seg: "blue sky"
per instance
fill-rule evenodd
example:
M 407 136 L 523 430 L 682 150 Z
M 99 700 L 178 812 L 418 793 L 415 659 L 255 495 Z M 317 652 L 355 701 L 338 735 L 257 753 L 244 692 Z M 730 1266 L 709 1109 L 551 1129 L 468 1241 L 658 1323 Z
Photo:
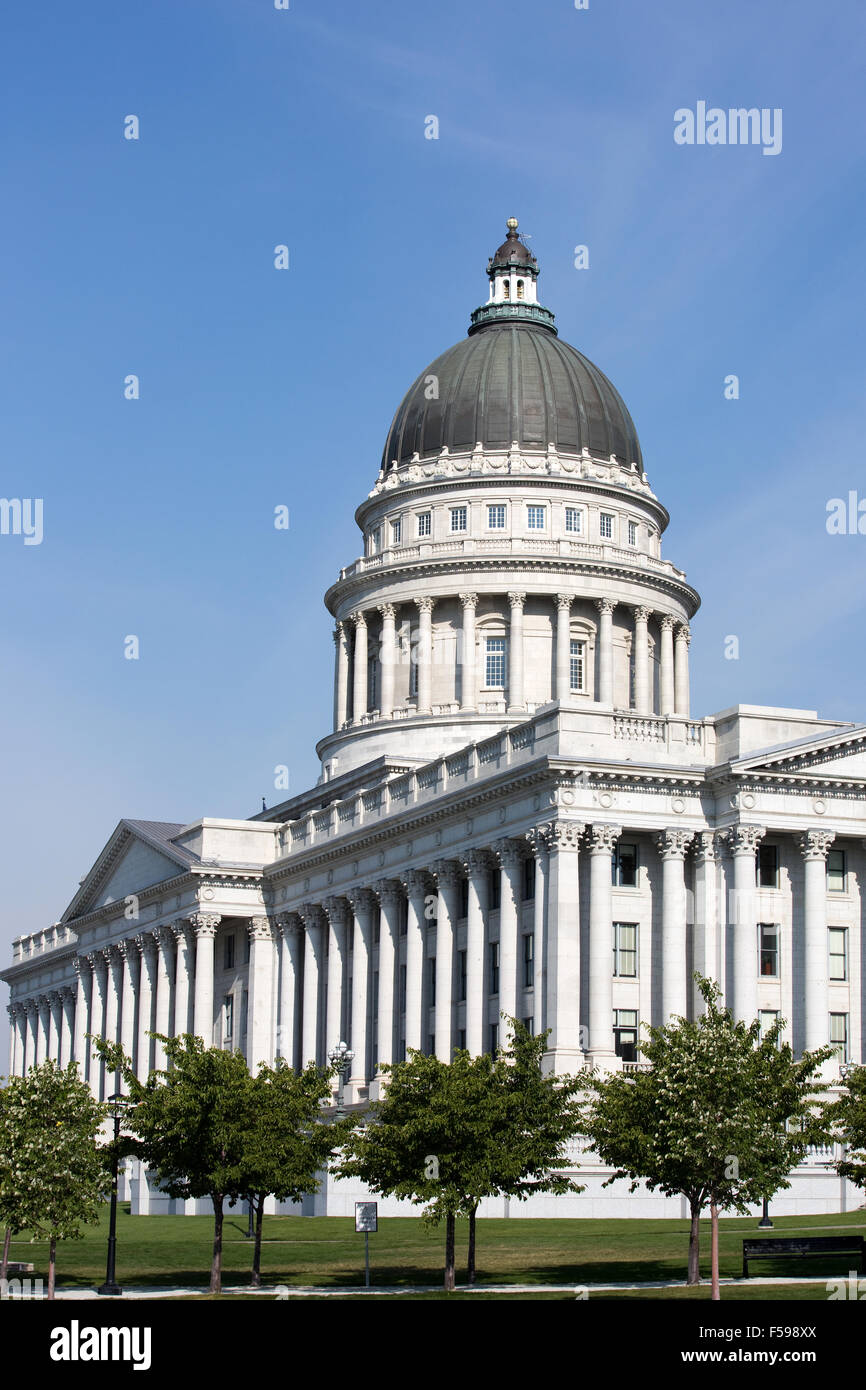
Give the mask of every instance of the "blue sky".
M 826 716 L 865 720 L 863 614 L 864 536 L 827 536 L 826 500 L 865 487 L 863 390 L 864 8 L 850 0 L 822 6 L 791 0 L 697 6 L 690 0 L 591 0 L 588 12 L 565 0 L 445 0 L 420 7 L 401 0 L 293 0 L 287 12 L 264 0 L 148 0 L 147 5 L 19 3 L 4 8 L 0 86 L 3 298 L 0 326 L 2 496 L 45 499 L 42 545 L 0 535 L 2 702 L 2 959 L 13 937 L 56 920 L 120 816 L 175 820 L 252 814 L 273 792 L 273 766 L 287 763 L 294 792 L 316 780 L 315 740 L 330 728 L 333 643 L 321 593 L 360 549 L 352 512 L 374 482 L 391 414 L 417 372 L 465 332 L 470 311 L 486 298 L 485 264 L 513 213 L 542 264 L 541 293 L 563 336 L 597 362 L 623 393 L 637 425 L 651 482 L 673 516 L 663 549 L 704 596 L 692 642 L 693 710 L 702 715 L 739 701 L 816 708 Z M 698 103 L 783 109 L 783 151 L 674 144 L 674 111 Z M 290 531 L 273 530 L 275 505 L 290 507 Z M 290 270 L 272 268 L 276 244 L 290 246 Z M 123 399 L 126 374 L 140 376 L 141 399 Z M 740 400 L 723 399 L 726 374 L 739 375 Z M 140 117 L 140 140 L 122 138 L 126 115 Z M 589 270 L 573 268 L 574 245 L 589 246 Z M 123 659 L 126 635 L 139 636 L 140 660 Z M 724 659 L 726 635 L 740 637 L 740 660 Z M 427 115 L 439 117 L 439 140 L 423 138 Z

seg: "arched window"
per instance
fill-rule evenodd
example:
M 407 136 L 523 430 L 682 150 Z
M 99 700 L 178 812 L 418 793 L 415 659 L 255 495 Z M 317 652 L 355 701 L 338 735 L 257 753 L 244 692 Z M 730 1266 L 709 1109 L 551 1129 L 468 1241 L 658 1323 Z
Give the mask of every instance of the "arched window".
M 524 297 L 524 284 L 523 280 L 517 280 L 517 299 L 521 301 Z
M 503 300 L 510 300 L 510 281 L 507 280 L 503 282 Z

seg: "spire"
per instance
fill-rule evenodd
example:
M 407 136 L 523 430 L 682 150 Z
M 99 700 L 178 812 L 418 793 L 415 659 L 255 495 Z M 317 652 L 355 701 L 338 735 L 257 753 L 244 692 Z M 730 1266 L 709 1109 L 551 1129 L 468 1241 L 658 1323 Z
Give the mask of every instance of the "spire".
M 553 313 L 539 305 L 537 296 L 538 262 L 518 233 L 518 219 L 509 216 L 506 223 L 506 240 L 489 260 L 487 270 L 490 286 L 488 302 L 472 314 L 469 333 L 492 322 L 503 320 L 522 320 L 545 326 L 555 333 Z

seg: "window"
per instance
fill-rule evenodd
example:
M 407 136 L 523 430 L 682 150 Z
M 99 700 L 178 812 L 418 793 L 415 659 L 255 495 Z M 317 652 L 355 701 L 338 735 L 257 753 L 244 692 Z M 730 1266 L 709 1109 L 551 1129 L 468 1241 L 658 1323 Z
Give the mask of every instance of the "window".
M 489 688 L 505 689 L 505 661 L 506 641 L 505 637 L 487 637 L 486 644 L 485 684 Z
M 847 979 L 847 929 L 843 927 L 835 927 L 831 926 L 828 930 L 829 934 L 829 980 L 843 981 Z
M 545 507 L 536 505 L 527 505 L 527 528 L 530 530 L 541 530 L 545 529 Z
M 841 1061 L 848 1061 L 848 1015 L 844 1013 L 830 1013 L 830 1043 L 838 1050 Z
M 407 936 L 408 926 L 408 900 L 401 897 L 399 911 L 399 936 Z
M 615 1054 L 625 1062 L 635 1062 L 637 1058 L 638 1036 L 638 1015 L 636 1010 L 621 1010 L 614 1010 L 614 1032 Z
M 373 912 L 373 944 L 379 943 L 381 934 L 381 907 L 376 906 Z M 374 991 L 373 998 L 378 999 L 378 991 Z
M 499 942 L 491 943 L 489 948 L 490 968 L 490 993 L 496 995 L 499 991 Z
M 410 697 L 417 697 L 418 693 L 418 663 L 417 648 L 413 647 L 410 653 L 409 692 Z
M 434 1007 L 436 1003 L 436 958 L 432 957 L 428 959 L 428 1003 L 430 1007 Z
M 618 842 L 612 858 L 613 885 L 617 887 L 636 887 L 638 880 L 637 876 L 638 868 L 638 849 L 636 844 Z
M 494 868 L 490 870 L 488 886 L 488 906 L 491 911 L 499 910 L 501 903 L 501 879 L 499 870 Z
M 375 655 L 371 655 L 368 660 L 368 669 L 367 710 L 375 710 L 378 706 L 377 694 L 378 684 L 378 660 Z
M 391 539 L 392 545 L 399 546 L 402 542 L 402 519 L 397 519 L 391 522 Z
M 417 514 L 417 534 L 419 537 L 430 536 L 432 529 L 432 513 L 428 511 Z
M 567 533 L 581 534 L 583 530 L 582 517 L 582 513 L 578 508 L 566 507 L 565 512 L 565 529 Z
M 490 1053 L 494 1054 L 498 1051 L 499 1045 L 499 1026 L 497 1022 L 489 1025 L 490 1045 Z
M 827 859 L 827 888 L 829 892 L 846 892 L 846 867 L 845 852 L 841 850 L 830 850 Z
M 465 1001 L 467 997 L 467 950 L 459 951 L 459 993 L 458 997 L 460 1001 Z
M 231 1043 L 233 1036 L 234 1006 L 234 999 L 232 995 L 225 995 L 223 1002 L 223 1037 L 224 1043 Z
M 505 529 L 506 525 L 506 508 L 504 504 L 490 504 L 487 509 L 489 529 Z
M 460 883 L 460 901 L 459 918 L 465 918 L 468 916 L 468 898 L 469 884 L 467 878 L 461 878 Z
M 249 965 L 251 957 L 251 939 L 247 931 L 244 935 L 244 964 Z
M 518 280 L 516 288 L 517 290 L 517 300 L 523 300 L 524 296 L 524 280 Z
M 585 692 L 586 684 L 586 662 L 585 657 L 586 645 L 584 641 L 571 639 L 570 644 L 570 690 L 577 692 Z
M 407 967 L 405 964 L 400 967 L 400 980 L 399 1011 L 404 1014 L 406 1010 L 407 978 Z
M 759 926 L 760 976 L 776 977 L 779 975 L 779 924 L 760 923 Z
M 534 938 L 532 934 L 528 933 L 523 936 L 523 988 L 531 988 L 534 986 Z
M 241 1026 L 242 1035 L 244 1038 L 247 1034 L 248 1020 L 249 995 L 247 990 L 243 990 L 242 995 Z
M 535 1036 L 534 1019 L 531 1015 L 521 1020 L 524 1027 L 531 1036 Z
M 370 553 L 374 554 L 380 550 L 381 546 L 381 527 L 375 527 L 370 534 Z
M 637 923 L 613 923 L 614 942 L 613 947 L 613 973 L 615 977 L 637 977 Z
M 528 901 L 534 899 L 535 895 L 536 873 L 536 863 L 534 857 L 528 857 L 523 862 L 522 893 L 522 901 Z
M 756 882 L 758 887 L 765 888 L 778 888 L 778 850 L 776 846 L 763 844 L 758 847 L 756 858 Z
M 763 1040 L 778 1021 L 779 1017 L 779 1010 L 761 1010 L 759 1014 L 760 1038 Z
M 599 521 L 599 533 L 602 538 L 613 538 L 613 525 L 614 519 L 612 514 L 601 513 Z
M 503 283 L 503 300 L 510 300 L 510 281 L 506 280 Z
M 224 968 L 227 970 L 234 968 L 235 956 L 235 937 L 233 933 L 226 936 L 224 942 Z
M 635 521 L 629 520 L 628 523 L 628 544 L 636 547 L 638 538 L 638 525 Z
M 465 532 L 467 529 L 468 517 L 468 510 L 466 506 L 458 506 L 450 509 L 451 524 L 451 532 Z

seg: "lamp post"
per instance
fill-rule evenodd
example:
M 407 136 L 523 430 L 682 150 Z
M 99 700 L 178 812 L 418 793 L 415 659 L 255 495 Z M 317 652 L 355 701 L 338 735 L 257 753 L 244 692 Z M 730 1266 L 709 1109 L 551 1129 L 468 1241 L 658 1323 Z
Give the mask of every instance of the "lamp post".
M 354 1053 L 350 1050 L 345 1042 L 341 1040 L 328 1054 L 330 1065 L 337 1069 L 338 1083 L 336 1118 L 339 1119 L 345 1116 L 344 1091 L 347 1070 L 354 1057 Z
M 114 1124 L 112 1172 L 112 1183 L 106 1275 L 105 1282 L 98 1289 L 98 1295 L 122 1296 L 122 1289 L 116 1281 L 116 1229 L 117 1209 L 120 1129 L 122 1116 L 129 1102 L 127 1097 L 118 1092 L 110 1097 L 108 1103 L 111 1108 Z
M 763 1199 L 762 1216 L 758 1224 L 758 1229 L 773 1229 L 773 1224 L 769 1217 L 768 1202 L 766 1195 Z

